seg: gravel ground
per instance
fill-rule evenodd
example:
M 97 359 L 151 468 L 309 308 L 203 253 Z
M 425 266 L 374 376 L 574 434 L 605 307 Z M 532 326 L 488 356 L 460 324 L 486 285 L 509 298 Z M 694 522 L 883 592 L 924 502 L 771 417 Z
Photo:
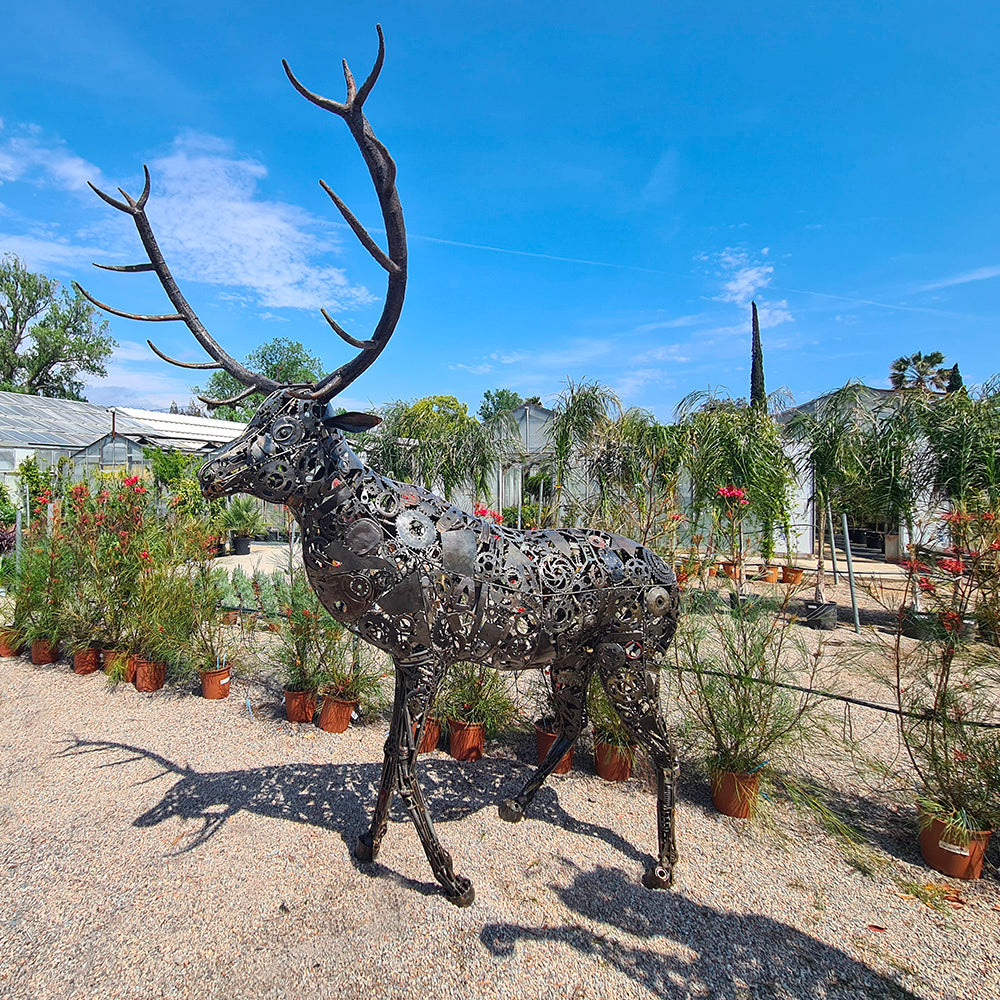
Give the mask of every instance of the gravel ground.
M 494 744 L 478 764 L 458 764 L 440 751 L 421 758 L 422 783 L 440 834 L 478 893 L 472 908 L 457 910 L 440 896 L 411 825 L 397 801 L 378 864 L 358 867 L 350 851 L 373 806 L 386 725 L 354 726 L 340 737 L 281 721 L 279 701 L 263 687 L 236 681 L 230 699 L 213 703 L 176 689 L 145 696 L 124 685 L 111 691 L 100 674 L 79 678 L 63 664 L 43 668 L 12 658 L 0 663 L 0 994 L 5 998 L 122 998 L 447 997 L 810 997 L 996 998 L 1000 993 L 1000 888 L 992 849 L 987 875 L 980 883 L 953 883 L 965 904 L 933 909 L 906 888 L 948 881 L 920 865 L 912 813 L 845 781 L 834 794 L 858 815 L 869 847 L 885 856 L 885 865 L 873 878 L 862 874 L 816 824 L 779 804 L 767 825 L 728 820 L 713 811 L 705 785 L 687 770 L 678 811 L 681 859 L 674 891 L 653 893 L 638 884 L 656 840 L 654 801 L 641 777 L 618 787 L 592 776 L 586 746 L 579 749 L 575 773 L 549 779 L 526 822 L 510 826 L 497 818 L 496 803 L 525 780 L 533 745 L 523 739 Z M 854 712 L 855 732 L 870 731 L 868 746 L 895 753 L 895 743 L 874 712 Z

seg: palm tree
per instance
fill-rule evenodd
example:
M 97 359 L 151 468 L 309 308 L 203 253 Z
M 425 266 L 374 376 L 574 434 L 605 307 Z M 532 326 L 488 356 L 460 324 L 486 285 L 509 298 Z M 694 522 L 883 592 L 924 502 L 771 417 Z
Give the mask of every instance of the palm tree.
M 825 574 L 825 536 L 826 520 L 824 513 L 833 496 L 852 478 L 857 467 L 858 428 L 862 413 L 861 400 L 864 387 L 859 383 L 849 384 L 819 399 L 812 411 L 798 411 L 785 424 L 784 431 L 787 438 L 795 444 L 797 466 L 800 474 L 811 477 L 810 501 L 818 523 L 818 548 L 815 599 L 816 603 L 826 603 Z
M 560 526 L 565 504 L 562 491 L 571 472 L 574 461 L 599 428 L 621 413 L 622 408 L 617 396 L 611 388 L 585 379 L 577 382 L 567 378 L 567 386 L 558 396 L 550 426 L 551 460 L 556 492 L 555 510 L 556 526 Z
M 890 366 L 890 384 L 894 390 L 911 389 L 944 391 L 951 371 L 942 368 L 946 356 L 938 350 L 925 355 L 920 352 L 896 359 Z

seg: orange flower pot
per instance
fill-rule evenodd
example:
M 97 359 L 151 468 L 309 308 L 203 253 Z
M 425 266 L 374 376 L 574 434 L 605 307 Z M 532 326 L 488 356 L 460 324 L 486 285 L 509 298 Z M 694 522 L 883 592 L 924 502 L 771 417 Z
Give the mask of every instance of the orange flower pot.
M 757 579 L 763 582 L 776 583 L 778 580 L 779 567 L 775 566 L 764 565 L 760 567 Z
M 228 697 L 230 690 L 230 668 L 226 666 L 217 670 L 202 672 L 201 677 L 203 697 L 210 700 L 220 700 Z
M 468 724 L 449 719 L 448 725 L 449 731 L 449 754 L 454 758 L 461 761 L 479 761 L 483 756 L 485 744 L 485 734 L 483 725 L 474 723 Z
M 289 722 L 306 723 L 311 723 L 315 714 L 317 697 L 315 692 L 302 692 L 290 691 L 286 689 L 284 693 L 286 718 Z
M 714 806 L 720 813 L 737 818 L 747 818 L 755 806 L 759 788 L 760 776 L 757 772 L 750 774 L 738 774 L 730 772 L 719 772 L 711 776 L 711 784 Z
M 440 721 L 434 718 L 428 718 L 425 723 L 423 736 L 418 748 L 418 753 L 427 753 L 433 751 L 437 748 L 441 735 L 441 726 Z M 418 727 L 414 726 L 414 739 L 416 736 Z
M 0 630 L 0 657 L 12 657 L 20 655 L 23 648 L 23 642 L 16 630 L 5 628 Z
M 781 569 L 781 583 L 798 585 L 802 582 L 804 570 L 799 567 L 783 566 Z
M 165 682 L 166 664 L 162 661 L 156 661 L 135 657 L 134 662 L 134 680 L 137 691 L 144 692 L 153 692 L 162 688 Z
M 330 733 L 343 733 L 348 729 L 352 714 L 359 704 L 357 700 L 343 700 L 328 696 L 324 696 L 317 721 L 318 727 Z
M 90 649 L 80 650 L 74 653 L 73 664 L 73 669 L 75 673 L 83 675 L 92 673 L 98 670 L 100 666 L 100 650 L 91 647 Z
M 536 741 L 538 764 L 541 765 L 545 759 L 550 749 L 558 737 L 556 733 L 550 731 L 537 720 L 534 724 L 536 735 Z M 552 774 L 567 774 L 572 768 L 575 747 L 571 746 L 553 770 Z
M 951 877 L 969 880 L 980 879 L 984 857 L 992 831 L 971 831 L 968 844 L 952 843 L 954 837 L 945 835 L 946 825 L 942 820 L 934 818 L 921 827 L 919 837 L 922 857 L 926 863 L 937 871 Z
M 31 655 L 32 663 L 36 665 L 48 664 L 54 662 L 58 659 L 59 647 L 59 641 L 51 642 L 44 639 L 36 639 L 31 644 Z
M 103 667 L 104 672 L 110 675 L 114 673 L 121 663 L 123 667 L 123 678 L 126 683 L 133 683 L 135 676 L 135 657 L 128 652 L 119 650 L 110 650 L 104 649 L 102 653 Z
M 598 774 L 603 780 L 623 782 L 627 780 L 631 775 L 634 760 L 635 748 L 623 749 L 595 738 L 594 752 L 595 766 Z
M 724 561 L 719 564 L 721 570 L 727 578 L 735 580 L 737 577 L 737 563 Z

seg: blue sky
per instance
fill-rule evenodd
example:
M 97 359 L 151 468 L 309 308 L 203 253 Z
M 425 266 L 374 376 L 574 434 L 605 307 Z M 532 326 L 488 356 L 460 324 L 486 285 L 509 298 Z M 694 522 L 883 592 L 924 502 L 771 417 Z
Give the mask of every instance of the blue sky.
M 130 219 L 100 203 L 83 182 L 139 193 L 144 161 L 154 174 L 149 213 L 168 261 L 203 321 L 234 356 L 278 335 L 298 339 L 336 368 L 352 351 L 330 334 L 318 311 L 324 305 L 352 334 L 367 336 L 380 310 L 385 280 L 316 184 L 323 177 L 375 232 L 379 218 L 369 179 L 343 122 L 308 105 L 288 85 L 279 63 L 285 56 L 307 87 L 342 99 L 341 57 L 363 78 L 376 52 L 375 22 L 386 30 L 387 64 L 365 110 L 394 157 L 409 237 L 410 272 L 406 306 L 391 345 L 341 401 L 350 408 L 434 393 L 454 394 L 476 409 L 484 389 L 504 386 L 546 398 L 569 378 L 597 378 L 664 419 L 690 390 L 723 384 L 735 395 L 747 394 L 751 296 L 761 307 L 767 389 L 787 386 L 800 402 L 856 377 L 884 385 L 889 363 L 900 354 L 941 349 L 973 384 L 1000 370 L 994 347 L 1000 285 L 997 184 L 1000 8 L 986 3 L 798 4 L 433 2 L 240 4 L 182 0 L 146 9 L 115 2 L 37 0 L 8 10 L 0 86 L 0 249 L 124 309 L 156 313 L 169 307 L 153 276 L 100 273 L 89 262 L 134 263 L 143 259 Z M 204 358 L 183 325 L 111 321 L 119 345 L 108 379 L 87 388 L 95 402 L 162 407 L 189 397 L 190 374 L 152 358 L 144 338 L 186 361 Z

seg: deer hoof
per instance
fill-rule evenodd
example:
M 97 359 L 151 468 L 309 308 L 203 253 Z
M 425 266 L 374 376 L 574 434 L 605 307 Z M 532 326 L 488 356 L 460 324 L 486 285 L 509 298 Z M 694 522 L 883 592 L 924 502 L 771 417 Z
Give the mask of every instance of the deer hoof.
M 463 877 L 457 877 L 456 882 L 459 891 L 453 894 L 447 894 L 446 897 L 450 903 L 458 907 L 463 908 L 470 906 L 473 902 L 475 898 L 475 893 L 471 882 L 467 879 Z
M 667 889 L 671 887 L 673 883 L 673 875 L 672 868 L 668 868 L 658 865 L 649 869 L 644 876 L 643 881 L 644 886 L 650 889 Z
M 355 856 L 358 861 L 362 863 L 371 863 L 374 859 L 377 852 L 375 850 L 373 840 L 370 835 L 366 833 L 359 836 L 357 842 L 355 852 Z
M 498 812 L 501 819 L 508 822 L 514 823 L 520 821 L 524 816 L 524 810 L 522 805 L 515 800 L 508 799 L 503 801 L 498 808 Z

